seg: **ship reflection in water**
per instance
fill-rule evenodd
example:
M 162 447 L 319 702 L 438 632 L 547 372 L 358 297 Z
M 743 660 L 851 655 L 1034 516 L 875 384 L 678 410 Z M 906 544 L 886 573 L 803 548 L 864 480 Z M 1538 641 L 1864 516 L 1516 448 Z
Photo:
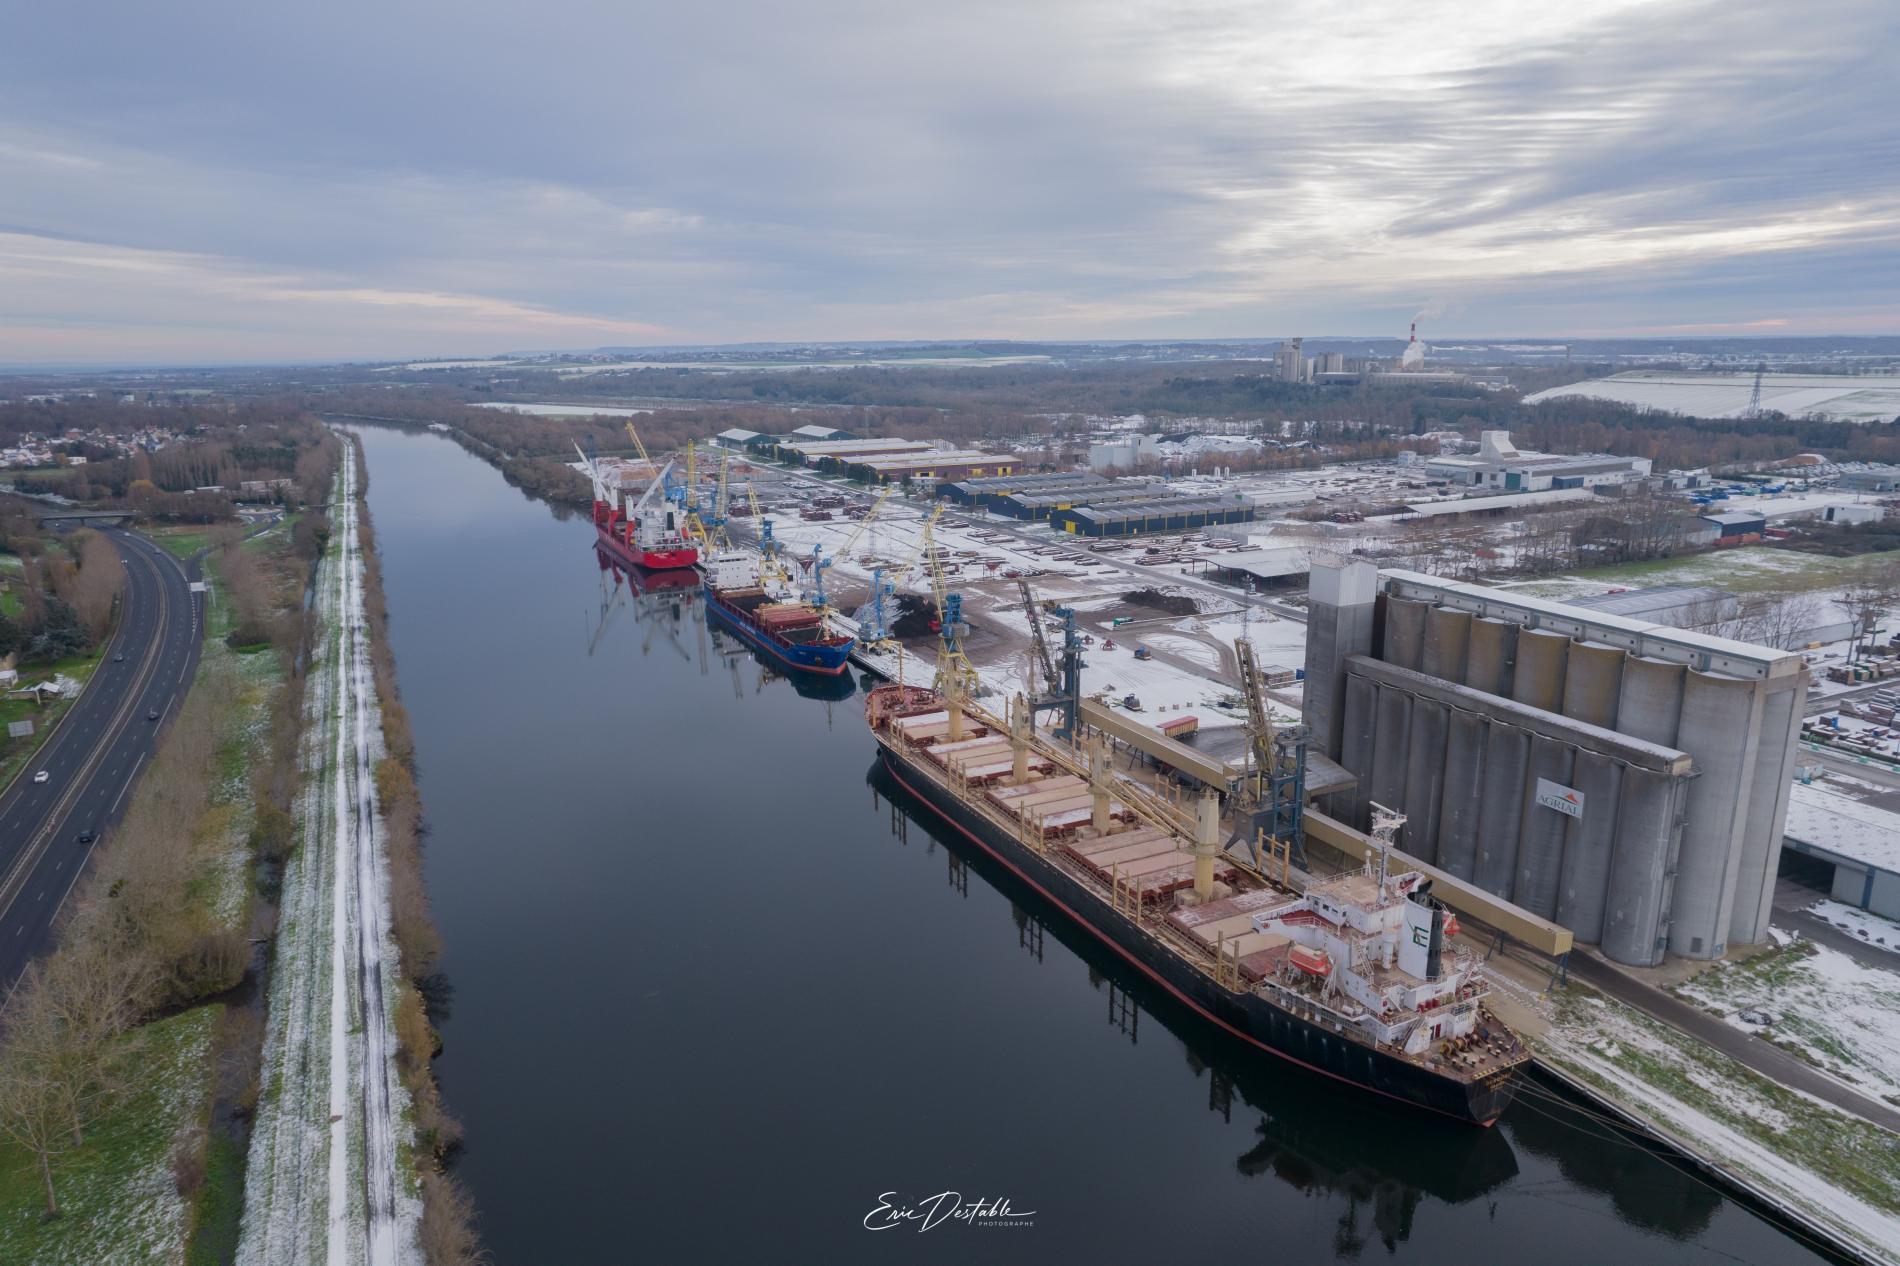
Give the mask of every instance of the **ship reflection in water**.
M 1400 1109 L 1259 1051 L 1212 1026 L 1074 924 L 984 852 L 957 837 L 874 761 L 867 777 L 880 813 L 888 806 L 892 834 L 908 846 L 917 836 L 945 853 L 949 891 L 967 898 L 972 874 L 1010 901 L 1018 944 L 1040 962 L 1051 938 L 1086 965 L 1088 985 L 1106 995 L 1106 1023 L 1121 1041 L 1177 1041 L 1193 1077 L 1207 1081 L 1207 1110 L 1239 1125 L 1253 1117 L 1252 1142 L 1231 1163 L 1247 1179 L 1273 1179 L 1303 1193 L 1344 1201 L 1330 1245 L 1335 1259 L 1354 1259 L 1375 1242 L 1389 1253 L 1411 1238 L 1415 1220 L 1426 1205 L 1479 1205 L 1485 1217 L 1495 1217 L 1499 1198 L 1563 1201 L 1547 1182 L 1520 1183 L 1519 1149 L 1556 1164 L 1569 1184 L 1608 1195 L 1622 1219 L 1670 1239 L 1687 1240 L 1706 1230 L 1724 1198 L 1644 1145 L 1603 1124 L 1566 1097 L 1540 1084 L 1523 1095 L 1494 1129 L 1470 1129 Z

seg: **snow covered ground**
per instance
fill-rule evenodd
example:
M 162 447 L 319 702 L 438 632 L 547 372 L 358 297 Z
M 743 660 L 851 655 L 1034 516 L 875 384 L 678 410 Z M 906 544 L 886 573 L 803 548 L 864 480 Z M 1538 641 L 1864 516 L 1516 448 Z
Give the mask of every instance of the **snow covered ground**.
M 250 1150 L 238 1260 L 241 1266 L 408 1266 L 421 1260 L 417 1234 L 421 1208 L 406 1161 L 408 1099 L 395 1069 L 394 1002 L 400 985 L 388 911 L 387 867 L 373 772 L 382 751 L 381 718 L 368 656 L 354 450 L 345 445 L 336 530 L 315 586 L 324 639 L 313 657 L 306 688 L 305 782 L 300 813 L 300 841 L 284 875 L 258 1113 Z
M 1539 1060 L 1586 1084 L 1681 1145 L 1855 1244 L 1873 1261 L 1900 1262 L 1900 1157 L 1887 1131 L 1778 1086 L 1703 1045 L 1630 1008 L 1573 984 L 1563 997 L 1539 1051 Z
M 1830 900 L 1823 900 L 1808 908 L 1808 913 L 1871 945 L 1900 954 L 1900 924 L 1846 904 Z
M 1676 988 L 1678 993 L 1717 1014 L 1736 1027 L 1797 1050 L 1809 1060 L 1874 1098 L 1900 1099 L 1900 961 L 1892 971 L 1869 968 L 1843 952 L 1803 939 L 1743 962 L 1718 964 Z

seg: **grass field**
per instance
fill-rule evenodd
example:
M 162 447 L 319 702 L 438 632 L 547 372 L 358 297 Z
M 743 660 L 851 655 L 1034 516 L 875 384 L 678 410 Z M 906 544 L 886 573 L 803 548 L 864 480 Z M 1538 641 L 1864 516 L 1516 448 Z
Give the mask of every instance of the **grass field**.
M 170 553 L 182 560 L 187 559 L 209 546 L 211 537 L 210 530 L 202 528 L 153 528 L 146 531 L 148 535 Z
M 1734 593 L 1781 592 L 1808 592 L 1837 589 L 1862 571 L 1881 566 L 1900 566 L 1900 550 L 1843 558 L 1768 547 L 1746 547 L 1681 558 L 1656 560 L 1577 571 L 1564 576 L 1512 586 L 1512 591 L 1557 599 L 1601 593 L 1612 587 L 1649 588 L 1668 586 L 1706 586 Z
M 210 1004 L 146 1025 L 129 1035 L 124 1095 L 88 1133 L 86 1144 L 56 1161 L 55 1188 L 64 1209 L 59 1219 L 46 1219 L 39 1173 L 32 1157 L 9 1142 L 0 1142 L 0 1262 L 53 1266 L 90 1266 L 111 1262 L 175 1262 L 181 1260 L 191 1209 L 175 1185 L 170 1162 L 179 1132 L 201 1124 L 207 1112 L 211 1039 L 221 1007 Z

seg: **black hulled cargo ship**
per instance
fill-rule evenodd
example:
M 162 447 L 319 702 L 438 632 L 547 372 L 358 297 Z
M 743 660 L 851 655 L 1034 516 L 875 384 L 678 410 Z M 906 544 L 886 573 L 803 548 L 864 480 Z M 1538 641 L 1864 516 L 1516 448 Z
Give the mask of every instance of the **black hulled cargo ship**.
M 970 707 L 951 708 L 935 690 L 889 684 L 870 691 L 865 712 L 890 776 L 952 827 L 1193 1010 L 1253 1046 L 1333 1078 L 1406 1103 L 1484 1126 L 1494 1122 L 1511 1100 L 1528 1048 L 1485 1005 L 1489 984 L 1477 959 L 1447 943 L 1455 928 L 1418 871 L 1390 874 L 1373 867 L 1307 883 L 1300 892 L 1278 885 L 1220 850 L 1207 820 L 1191 839 L 1173 807 L 1143 802 L 1149 792 L 1115 775 L 1105 750 L 1088 760 L 1036 740 L 1026 722 L 1012 728 Z

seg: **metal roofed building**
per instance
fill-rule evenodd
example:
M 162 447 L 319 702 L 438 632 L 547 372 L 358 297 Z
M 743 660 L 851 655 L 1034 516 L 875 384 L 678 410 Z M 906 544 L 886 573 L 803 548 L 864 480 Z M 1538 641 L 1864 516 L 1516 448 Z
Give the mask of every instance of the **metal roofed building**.
M 1114 481 L 1104 476 L 1087 472 L 1063 472 L 1046 474 L 1017 474 L 966 479 L 938 484 L 936 495 L 961 504 L 988 506 L 997 498 L 1018 494 L 1035 494 L 1073 489 L 1102 488 L 1113 486 Z
M 1315 562 L 1309 594 L 1305 713 L 1315 746 L 1358 776 L 1358 786 L 1335 797 L 1328 813 L 1362 827 L 1373 801 L 1407 814 L 1401 849 L 1542 919 L 1554 920 L 1619 963 L 1654 966 L 1668 953 L 1705 960 L 1766 937 L 1808 671 L 1801 656 L 1610 612 L 1348 560 Z
M 1839 487 L 1845 491 L 1878 493 L 1900 491 L 1900 465 L 1867 464 L 1843 469 L 1839 477 Z
M 714 442 L 725 448 L 736 450 L 743 450 L 756 441 L 767 438 L 761 433 L 736 427 L 718 433 L 714 438 Z
M 1492 496 L 1475 496 L 1451 500 L 1408 503 L 1402 512 L 1384 516 L 1374 516 L 1383 521 L 1406 521 L 1419 518 L 1451 517 L 1502 513 L 1506 511 L 1599 501 L 1597 494 L 1587 489 L 1572 488 Z
M 1647 477 L 1652 470 L 1649 459 L 1608 454 L 1563 455 L 1520 450 L 1511 443 L 1509 431 L 1483 431 L 1479 452 L 1469 456 L 1437 456 L 1426 461 L 1426 474 L 1466 486 L 1481 487 L 1507 492 L 1531 492 L 1549 489 L 1583 488 L 1630 483 Z
M 1712 586 L 1660 586 L 1649 588 L 1571 599 L 1570 604 L 1580 608 L 1672 625 L 1685 616 L 1706 612 L 1716 616 L 1727 611 L 1736 604 L 1735 596 Z
M 906 478 L 948 481 L 1011 473 L 1020 467 L 1022 458 L 1012 455 L 995 454 L 974 450 L 932 449 L 925 452 L 877 455 L 840 461 L 845 474 L 852 478 L 879 483 L 900 481 Z
M 875 454 L 922 452 L 934 451 L 931 442 L 890 437 L 870 439 L 809 440 L 794 436 L 779 442 L 778 449 L 781 457 L 819 468 L 835 467 L 838 462 Z
M 1237 581 L 1244 576 L 1270 585 L 1277 581 L 1296 581 L 1307 577 L 1312 564 L 1309 550 L 1295 547 L 1269 547 L 1229 553 L 1200 560 L 1204 571 L 1211 574 L 1226 573 L 1222 578 Z
M 1049 521 L 1054 528 L 1073 534 L 1091 536 L 1132 536 L 1152 532 L 1186 531 L 1214 525 L 1254 521 L 1256 509 L 1252 502 L 1234 498 L 1165 497 L 1117 504 L 1079 506 L 1052 513 Z
M 1798 783 L 1791 786 L 1785 831 L 1785 845 L 1796 852 L 1834 865 L 1831 893 L 1833 899 L 1891 919 L 1900 919 L 1900 814 L 1809 785 Z
M 791 435 L 799 439 L 819 441 L 836 440 L 851 440 L 861 438 L 852 433 L 839 428 L 815 424 L 805 424 L 793 429 Z
M 1175 495 L 1165 484 L 1136 481 L 1120 481 L 1100 486 L 1080 486 L 1064 489 L 1018 493 L 996 498 L 990 507 L 997 512 L 1032 521 L 1045 520 L 1064 510 L 1082 506 L 1097 507 L 1170 498 Z

